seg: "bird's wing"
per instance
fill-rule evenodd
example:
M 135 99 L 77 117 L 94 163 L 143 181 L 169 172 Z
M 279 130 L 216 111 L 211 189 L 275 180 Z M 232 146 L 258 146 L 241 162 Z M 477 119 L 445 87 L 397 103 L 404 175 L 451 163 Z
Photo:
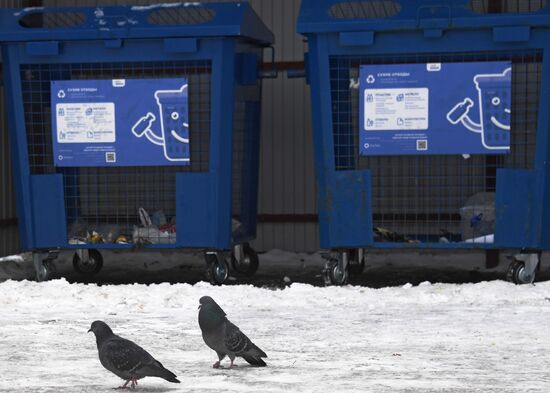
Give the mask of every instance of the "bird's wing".
M 133 374 L 143 367 L 157 363 L 150 354 L 138 345 L 131 341 L 118 337 L 116 337 L 105 342 L 100 349 L 100 360 L 105 367 L 111 371 L 116 372 L 115 371 Z
M 236 325 L 227 320 L 226 324 L 225 335 L 225 344 L 227 349 L 239 356 L 249 351 L 255 347 L 251 340 L 243 333 L 240 330 Z
M 256 366 L 265 366 L 266 364 L 261 358 L 268 356 L 248 338 L 245 334 L 241 332 L 239 328 L 229 321 L 227 321 L 225 331 L 225 344 L 228 350 L 236 355 L 244 358 L 249 363 Z

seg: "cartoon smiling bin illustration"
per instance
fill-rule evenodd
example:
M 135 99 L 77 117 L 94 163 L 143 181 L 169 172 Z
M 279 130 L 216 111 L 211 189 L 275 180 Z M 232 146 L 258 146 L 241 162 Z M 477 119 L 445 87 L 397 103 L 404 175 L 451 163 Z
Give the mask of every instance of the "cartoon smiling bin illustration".
M 170 161 L 176 161 L 185 163 L 189 163 L 189 131 L 187 106 L 188 102 L 187 91 L 187 83 L 177 90 L 157 90 L 154 95 L 159 108 L 161 136 L 157 135 L 151 128 L 157 117 L 153 113 L 149 112 L 137 121 L 132 128 L 133 134 L 139 138 L 144 136 L 152 143 L 163 147 L 165 158 Z
M 507 68 L 502 74 L 479 74 L 475 76 L 473 80 L 478 92 L 479 114 L 480 124 L 472 120 L 469 116 L 469 111 L 474 105 L 473 99 L 468 98 L 454 106 L 447 114 L 447 120 L 451 123 L 455 125 L 460 122 L 464 127 L 473 132 L 480 133 L 483 145 L 486 149 L 495 150 L 508 150 L 510 145 L 511 105 L 511 80 L 512 68 Z

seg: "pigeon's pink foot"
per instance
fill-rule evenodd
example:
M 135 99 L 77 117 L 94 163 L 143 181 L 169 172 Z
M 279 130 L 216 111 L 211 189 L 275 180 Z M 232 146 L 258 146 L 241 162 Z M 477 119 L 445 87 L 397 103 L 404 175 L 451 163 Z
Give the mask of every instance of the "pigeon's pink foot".
M 112 388 L 115 390 L 124 389 L 126 389 L 128 384 L 130 381 L 131 380 L 127 380 L 124 385 L 120 386 L 116 388 Z
M 229 368 L 230 369 L 235 368 L 233 367 L 237 367 L 238 366 L 234 365 L 234 360 L 231 360 L 231 362 Z
M 212 367 L 215 369 L 221 368 L 220 367 L 220 361 L 218 361 L 214 363 Z

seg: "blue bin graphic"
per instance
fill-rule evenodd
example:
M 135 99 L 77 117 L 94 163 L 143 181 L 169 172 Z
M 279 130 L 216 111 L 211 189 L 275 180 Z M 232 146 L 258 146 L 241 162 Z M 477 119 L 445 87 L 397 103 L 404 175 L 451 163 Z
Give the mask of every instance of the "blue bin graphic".
M 490 74 L 479 74 L 475 76 L 473 80 L 478 92 L 479 124 L 469 117 L 470 110 L 476 105 L 471 98 L 466 98 L 461 102 L 455 105 L 447 114 L 447 120 L 452 124 L 456 125 L 460 123 L 470 131 L 481 134 L 481 142 L 485 149 L 492 150 L 510 150 L 511 112 L 511 99 L 512 95 L 511 86 L 512 67 L 505 69 L 502 73 Z
M 482 124 L 482 134 L 484 147 L 491 149 L 509 148 L 510 144 L 511 106 L 511 79 L 512 69 L 508 68 L 501 74 L 478 75 L 474 78 L 474 82 L 479 93 L 480 117 Z
M 189 165 L 190 161 L 190 143 L 188 117 L 188 84 L 186 83 L 178 89 L 170 90 L 157 90 L 154 94 L 155 99 L 159 109 L 160 133 L 154 132 L 153 126 L 158 118 L 153 113 L 149 112 L 138 120 L 132 128 L 132 132 L 137 138 L 146 137 L 152 143 L 162 147 L 166 160 L 178 163 L 184 165 Z
M 188 160 L 189 156 L 189 136 L 187 114 L 187 84 L 179 90 L 171 91 L 158 91 L 154 94 L 159 108 L 162 132 L 164 143 L 164 150 L 165 156 L 168 160 L 173 161 Z

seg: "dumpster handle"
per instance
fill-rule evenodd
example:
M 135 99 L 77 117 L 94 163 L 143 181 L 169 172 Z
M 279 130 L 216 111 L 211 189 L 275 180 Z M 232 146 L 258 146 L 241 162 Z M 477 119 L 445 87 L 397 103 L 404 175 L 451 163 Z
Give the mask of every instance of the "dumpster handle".
M 271 49 L 271 65 L 272 66 L 267 69 L 263 69 L 263 66 L 262 68 L 259 72 L 258 77 L 264 79 L 276 79 L 278 76 L 278 71 L 275 64 L 275 49 L 273 45 L 269 45 L 268 49 Z

